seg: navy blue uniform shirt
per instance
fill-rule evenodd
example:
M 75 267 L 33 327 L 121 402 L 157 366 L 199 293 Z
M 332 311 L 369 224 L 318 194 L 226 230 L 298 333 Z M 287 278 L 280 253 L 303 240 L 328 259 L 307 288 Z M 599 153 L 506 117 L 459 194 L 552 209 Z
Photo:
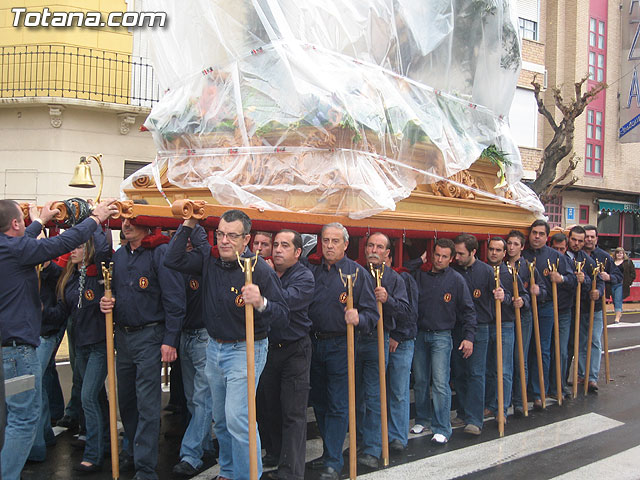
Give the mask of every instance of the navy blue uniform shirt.
M 165 331 L 162 344 L 174 347 L 178 346 L 180 333 L 186 312 L 186 303 L 184 277 L 177 272 L 164 266 L 164 260 L 167 250 L 167 245 L 163 244 L 153 248 L 139 247 L 132 251 L 128 244 L 115 251 L 113 258 L 114 267 L 112 282 L 113 295 L 116 299 L 114 311 L 115 324 L 122 326 L 142 326 L 156 322 L 165 324 Z
M 473 342 L 475 337 L 476 323 L 476 314 L 474 304 L 466 282 L 460 274 L 448 266 L 447 269 L 437 272 L 418 270 L 416 276 L 419 294 L 418 317 L 418 328 L 424 331 L 433 330 L 431 331 L 452 330 L 457 326 L 463 334 L 463 338 Z
M 552 286 L 549 277 L 549 264 L 558 266 L 558 271 L 563 277 L 566 284 L 563 288 L 568 288 L 575 287 L 577 283 L 573 267 L 570 263 L 568 257 L 545 245 L 541 248 L 536 250 L 529 248 L 525 249 L 522 255 L 527 261 L 532 262 L 535 260 L 535 268 L 540 274 L 542 282 L 547 293 L 545 300 L 539 302 L 540 304 L 552 301 Z
M 396 318 L 408 315 L 410 307 L 405 283 L 398 273 L 391 268 L 384 267 L 381 284 L 386 289 L 388 296 L 387 301 L 382 304 L 383 308 L 383 323 L 385 331 L 391 331 L 395 329 L 396 323 Z M 376 282 L 375 277 L 373 277 L 373 285 L 375 289 Z
M 22 237 L 12 237 L 0 232 L 0 267 L 2 271 L 0 278 L 0 336 L 3 342 L 12 340 L 38 347 L 42 315 L 38 286 L 38 281 L 35 266 L 69 252 L 79 245 L 87 241 L 99 225 L 89 217 L 74 227 L 55 237 L 39 240 L 32 237 L 39 234 L 42 226 L 39 222 L 32 222 Z
M 313 275 L 311 271 L 298 261 L 284 272 L 280 278 L 283 291 L 283 295 L 289 308 L 289 321 L 287 327 L 273 327 L 269 333 L 269 339 L 270 343 L 274 343 L 295 341 L 309 334 L 311 326 L 311 321 L 308 314 L 309 306 L 313 298 L 315 283 Z
M 181 225 L 170 242 L 165 262 L 166 266 L 181 272 L 194 275 L 201 275 L 202 281 L 201 286 L 205 327 L 212 338 L 227 341 L 244 341 L 246 336 L 244 303 L 241 290 L 245 283 L 245 276 L 237 261 L 227 262 L 211 255 L 211 247 L 207 241 L 204 229 L 198 225 L 192 228 Z M 254 337 L 266 337 L 270 326 L 287 325 L 289 310 L 283 295 L 280 281 L 274 271 L 259 255 L 253 274 L 253 283 L 259 287 L 261 295 L 267 299 L 267 307 L 261 312 L 254 308 Z M 194 248 L 189 252 L 185 251 L 189 237 Z M 241 256 L 245 258 L 254 256 L 247 248 Z
M 501 310 L 501 316 L 502 322 L 515 322 L 515 308 L 513 305 L 514 292 L 513 283 L 513 275 L 506 263 L 500 263 L 500 275 L 501 285 L 505 292 L 505 299 L 502 303 Z M 524 304 L 522 309 L 528 309 L 531 307 L 530 300 L 530 296 L 518 274 L 516 276 L 518 287 L 518 293 Z M 494 312 L 495 310 L 495 299 L 494 301 Z
M 575 260 L 585 262 L 582 271 L 585 272 L 585 280 L 581 288 L 581 313 L 588 312 L 590 307 L 590 291 L 593 285 L 594 277 L 594 271 L 597 267 L 597 262 L 583 250 L 580 250 L 575 256 Z M 597 274 L 596 281 L 596 288 L 600 293 L 600 298 L 604 295 L 605 283 Z M 594 311 L 601 311 L 602 309 L 601 300 L 596 300 L 594 307 L 595 307 Z M 573 302 L 572 307 L 575 307 L 575 290 L 571 301 Z M 570 256 L 570 252 L 568 250 L 566 255 Z
M 353 274 L 358 270 L 357 279 L 353 288 L 353 304 L 359 315 L 359 332 L 368 333 L 374 329 L 379 318 L 374 292 L 374 281 L 370 272 L 360 265 L 345 256 L 329 268 L 323 257 L 320 264 L 309 264 L 309 268 L 313 273 L 315 280 L 315 288 L 312 302 L 309 309 L 309 316 L 312 322 L 312 328 L 313 332 L 334 333 L 346 333 L 345 310 L 347 299 L 347 289 L 341 281 L 339 270 L 345 275 Z
M 205 328 L 202 309 L 203 309 L 202 298 L 200 284 L 201 286 L 201 277 L 198 275 L 185 275 L 186 303 L 186 310 L 185 319 L 182 326 L 182 330 L 193 330 Z
M 403 315 L 395 315 L 395 329 L 390 332 L 390 337 L 399 343 L 406 340 L 416 339 L 417 331 L 418 307 L 418 287 L 414 278 L 407 271 L 403 271 L 399 273 L 403 281 L 404 281 L 409 303 L 409 310 Z
M 524 287 L 529 293 L 531 303 L 531 295 L 530 291 L 531 281 L 531 273 L 529 269 L 530 264 L 522 255 L 515 264 L 519 276 L 523 283 Z M 547 293 L 545 285 L 541 278 L 541 276 L 537 269 L 534 269 L 534 279 L 536 284 L 539 288 L 539 293 L 536 298 L 538 302 L 543 303 L 546 301 Z
M 495 300 L 493 291 L 496 287 L 496 283 L 493 268 L 481 261 L 476 259 L 470 267 L 462 267 L 458 265 L 452 266 L 465 280 L 473 297 L 473 301 L 475 305 L 477 324 L 489 324 L 495 322 Z M 505 290 L 505 298 L 503 303 L 510 304 L 511 300 L 509 293 Z
M 608 273 L 611 277 L 610 281 L 611 285 L 622 283 L 623 279 L 623 276 L 621 272 L 618 268 L 613 268 L 615 267 L 613 258 L 604 250 L 596 246 L 596 248 L 592 251 L 590 256 L 595 260 L 600 263 L 605 265 L 604 271 Z

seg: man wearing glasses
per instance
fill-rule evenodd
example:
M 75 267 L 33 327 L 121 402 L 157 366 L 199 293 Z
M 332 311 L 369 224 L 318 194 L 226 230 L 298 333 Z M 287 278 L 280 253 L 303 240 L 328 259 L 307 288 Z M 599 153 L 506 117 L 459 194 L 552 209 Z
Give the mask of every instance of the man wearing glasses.
M 217 246 L 212 248 L 207 242 L 205 233 L 195 219 L 186 220 L 176 233 L 170 245 L 165 262 L 167 266 L 187 274 L 201 275 L 203 313 L 206 328 L 211 338 L 207 347 L 207 362 L 206 371 L 212 393 L 213 406 L 214 430 L 219 442 L 220 479 L 240 479 L 249 478 L 249 447 L 245 321 L 245 304 L 254 305 L 255 370 L 256 384 L 265 365 L 268 346 L 267 336 L 270 325 L 285 328 L 288 324 L 289 310 L 283 296 L 280 282 L 276 274 L 261 257 L 257 259 L 253 275 L 253 284 L 245 285 L 245 277 L 237 257 L 254 257 L 247 247 L 250 240 L 251 221 L 245 213 L 239 210 L 229 210 L 222 215 L 216 232 Z M 257 439 L 258 477 L 262 472 L 260 440 Z M 185 252 L 189 237 L 193 245 L 193 250 Z

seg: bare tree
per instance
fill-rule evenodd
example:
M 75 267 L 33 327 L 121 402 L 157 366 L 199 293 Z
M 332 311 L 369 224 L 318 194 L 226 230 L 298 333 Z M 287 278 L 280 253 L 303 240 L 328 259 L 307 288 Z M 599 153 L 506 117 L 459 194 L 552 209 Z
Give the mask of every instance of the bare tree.
M 603 90 L 607 88 L 607 84 L 603 82 L 598 83 L 583 94 L 582 89 L 589 77 L 588 75 L 574 84 L 575 92 L 575 98 L 564 100 L 560 87 L 553 87 L 551 90 L 556 107 L 562 114 L 561 121 L 557 123 L 552 113 L 545 105 L 541 95 L 541 86 L 535 76 L 531 83 L 534 88 L 534 93 L 538 108 L 538 112 L 543 115 L 553 130 L 554 134 L 549 144 L 545 146 L 541 162 L 537 172 L 537 177 L 531 188 L 539 195 L 547 194 L 561 181 L 567 178 L 576 167 L 579 161 L 578 157 L 574 155 L 564 173 L 556 180 L 557 167 L 560 162 L 572 152 L 574 139 L 575 119 L 581 115 L 588 104 L 592 100 Z M 570 181 L 571 185 L 578 180 L 575 176 Z M 563 185 L 564 189 L 569 185 Z

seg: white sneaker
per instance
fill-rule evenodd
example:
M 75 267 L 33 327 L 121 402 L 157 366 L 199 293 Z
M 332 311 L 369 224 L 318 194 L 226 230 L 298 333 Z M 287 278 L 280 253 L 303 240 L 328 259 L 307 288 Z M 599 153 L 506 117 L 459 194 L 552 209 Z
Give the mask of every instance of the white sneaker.
M 416 424 L 410 429 L 410 433 L 414 434 L 418 434 L 422 433 L 425 429 L 426 428 L 422 425 L 420 424 Z
M 448 440 L 444 435 L 440 434 L 434 434 L 432 438 L 431 439 L 432 442 L 443 445 L 447 443 Z

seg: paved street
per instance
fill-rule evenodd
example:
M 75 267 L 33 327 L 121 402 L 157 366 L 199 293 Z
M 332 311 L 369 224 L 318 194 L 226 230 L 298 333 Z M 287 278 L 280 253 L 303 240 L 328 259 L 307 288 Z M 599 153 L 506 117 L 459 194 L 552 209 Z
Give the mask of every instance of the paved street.
M 490 479 L 524 478 L 529 479 L 576 479 L 591 478 L 640 479 L 640 313 L 624 313 L 621 324 L 608 326 L 613 383 L 604 384 L 604 360 L 602 364 L 599 393 L 564 401 L 563 407 L 551 403 L 544 412 L 531 412 L 528 418 L 509 417 L 503 439 L 499 438 L 495 421 L 487 420 L 481 437 L 470 437 L 456 429 L 450 441 L 445 447 L 432 446 L 429 435 L 411 436 L 408 449 L 404 454 L 393 456 L 389 467 L 375 471 L 360 466 L 358 470 L 359 478 L 374 479 L 433 478 L 440 480 L 455 478 Z M 28 463 L 23 474 L 23 480 L 64 480 L 77 478 L 70 467 L 81 460 L 81 451 L 71 447 L 72 434 L 63 431 L 58 438 L 58 444 L 50 449 L 48 461 L 42 464 Z M 173 478 L 171 468 L 178 460 L 180 421 L 176 415 L 164 414 L 160 444 L 160 462 L 158 470 L 161 480 Z M 310 413 L 307 461 L 320 455 L 321 443 Z M 217 466 L 213 466 L 194 478 L 205 480 L 213 478 L 217 473 Z M 110 466 L 106 463 L 104 472 L 90 477 L 99 480 L 111 478 Z M 68 366 L 60 366 L 60 374 L 67 390 L 69 382 Z M 315 479 L 315 473 L 308 469 L 306 478 Z M 122 473 L 121 478 L 128 480 L 134 474 Z M 343 478 L 348 478 L 348 468 L 344 467 Z M 163 394 L 163 402 L 168 402 L 168 394 Z

